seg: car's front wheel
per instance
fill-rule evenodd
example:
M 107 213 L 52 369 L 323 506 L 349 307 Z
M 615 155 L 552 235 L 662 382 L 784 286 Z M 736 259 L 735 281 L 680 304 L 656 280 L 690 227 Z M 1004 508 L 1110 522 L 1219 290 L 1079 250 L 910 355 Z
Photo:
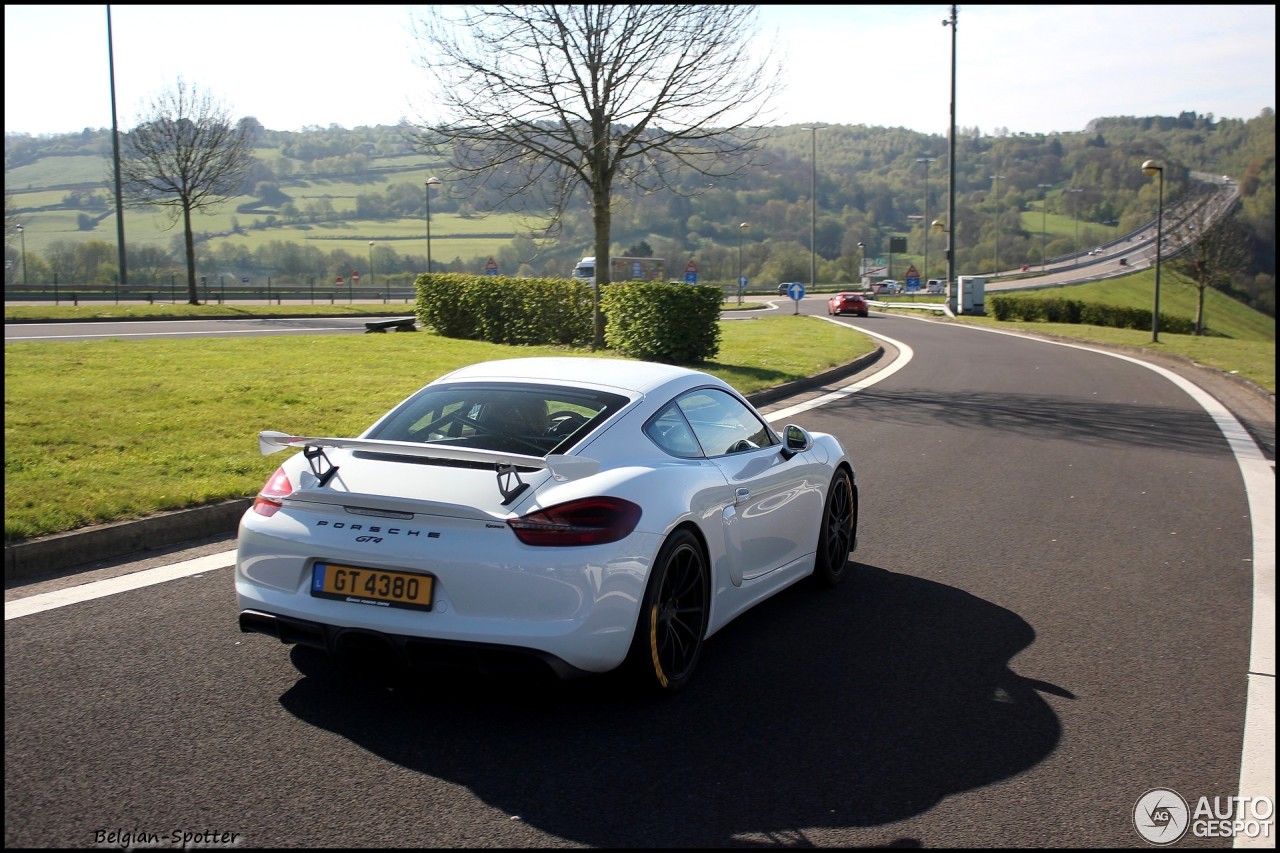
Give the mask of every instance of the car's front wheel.
M 688 682 L 700 655 L 708 622 L 710 594 L 709 567 L 698 539 L 687 530 L 678 530 L 670 536 L 661 549 L 648 582 L 627 662 L 639 687 L 648 691 L 670 693 L 680 689 Z
M 814 578 L 820 585 L 833 587 L 844 577 L 849 555 L 853 549 L 857 515 L 856 496 L 849 473 L 841 468 L 832 479 L 823 510 L 815 564 Z

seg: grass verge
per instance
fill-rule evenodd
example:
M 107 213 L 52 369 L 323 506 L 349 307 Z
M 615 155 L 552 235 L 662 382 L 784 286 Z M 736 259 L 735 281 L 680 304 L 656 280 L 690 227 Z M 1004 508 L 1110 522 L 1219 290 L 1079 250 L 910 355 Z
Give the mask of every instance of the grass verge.
M 589 351 L 544 347 L 515 347 L 449 339 L 424 332 L 414 334 L 295 336 L 253 338 L 137 341 L 113 339 L 79 342 L 9 344 L 5 350 L 5 542 L 254 494 L 281 460 L 259 455 L 255 438 L 261 429 L 278 429 L 306 434 L 355 435 L 420 386 L 458 366 L 489 359 L 541 355 L 595 355 Z M 722 345 L 715 361 L 697 366 L 749 394 L 841 365 L 877 347 L 869 337 L 810 317 L 774 316 L 722 322 Z

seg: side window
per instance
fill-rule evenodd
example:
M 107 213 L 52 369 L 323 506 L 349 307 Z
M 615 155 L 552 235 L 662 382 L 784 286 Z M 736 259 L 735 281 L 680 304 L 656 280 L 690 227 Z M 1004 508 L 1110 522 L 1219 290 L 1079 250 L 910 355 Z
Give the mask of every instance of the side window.
M 734 396 L 718 389 L 701 389 L 682 396 L 677 402 L 705 455 L 712 457 L 743 452 L 773 445 L 777 443 L 767 425 L 752 411 Z
M 645 425 L 643 432 L 663 450 L 675 456 L 687 458 L 697 458 L 704 455 L 688 423 L 675 402 L 665 408 Z

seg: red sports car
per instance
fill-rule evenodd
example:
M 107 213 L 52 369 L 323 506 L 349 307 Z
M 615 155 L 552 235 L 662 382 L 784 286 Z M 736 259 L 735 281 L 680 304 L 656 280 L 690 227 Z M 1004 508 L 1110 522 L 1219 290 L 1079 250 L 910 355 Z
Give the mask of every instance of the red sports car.
M 854 292 L 843 292 L 833 295 L 828 301 L 828 315 L 839 315 L 843 313 L 851 313 L 861 317 L 867 317 L 869 313 L 867 302 L 861 294 Z

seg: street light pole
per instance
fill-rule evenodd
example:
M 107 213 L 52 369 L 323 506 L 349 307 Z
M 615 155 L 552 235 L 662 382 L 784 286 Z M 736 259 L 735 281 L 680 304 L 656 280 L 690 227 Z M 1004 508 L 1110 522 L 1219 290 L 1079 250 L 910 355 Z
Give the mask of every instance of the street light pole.
M 431 228 L 430 197 L 432 187 L 437 187 L 442 183 L 438 177 L 432 176 L 427 179 L 425 183 L 426 189 L 426 228 L 427 246 L 428 274 L 432 273 L 431 238 Z
M 1075 187 L 1068 187 L 1066 192 L 1073 194 L 1073 214 L 1075 225 L 1075 234 L 1073 246 L 1073 251 L 1074 257 L 1073 262 L 1073 266 L 1078 265 L 1079 261 L 1079 241 L 1078 237 L 1079 231 L 1078 200 L 1075 196 L 1083 191 L 1083 188 Z
M 1160 343 L 1160 243 L 1165 231 L 1165 168 L 1154 160 L 1147 160 L 1142 166 L 1143 173 L 1149 177 L 1156 174 L 1160 175 L 1160 201 L 1156 207 L 1156 298 L 1151 307 L 1151 343 Z
M 998 188 L 999 180 L 1006 176 L 997 174 L 990 176 L 994 183 L 994 189 L 993 194 L 995 205 L 994 257 L 994 266 L 993 275 L 998 275 L 999 271 L 998 252 L 1000 217 L 1000 205 L 998 193 Z
M 924 269 L 925 279 L 929 280 L 928 257 L 928 237 L 930 229 L 929 208 L 928 176 L 929 164 L 935 162 L 937 158 L 931 158 L 921 157 L 916 159 L 916 163 L 924 163 L 925 167 L 924 173 L 924 202 L 923 221 L 924 225 L 923 229 L 924 235 Z
M 20 237 L 20 248 L 21 262 L 23 274 L 23 282 L 24 288 L 28 286 L 28 276 L 25 249 L 25 232 L 23 224 L 17 224 L 16 227 Z
M 816 134 L 817 126 L 811 126 L 811 185 L 811 232 L 810 236 L 811 252 L 810 288 L 816 288 Z
M 1046 271 L 1047 266 L 1046 261 L 1047 206 L 1047 194 L 1042 193 L 1042 274 Z M 1040 183 L 1037 186 L 1043 190 L 1051 188 L 1051 184 Z
M 943 20 L 942 25 L 951 27 L 952 44 L 950 117 L 949 136 L 948 185 L 947 243 L 946 255 L 947 259 L 948 302 L 954 311 L 956 295 L 951 288 L 956 287 L 955 266 L 955 233 L 956 227 L 955 204 L 956 152 L 956 60 L 958 17 L 958 5 L 951 5 L 949 18 Z

